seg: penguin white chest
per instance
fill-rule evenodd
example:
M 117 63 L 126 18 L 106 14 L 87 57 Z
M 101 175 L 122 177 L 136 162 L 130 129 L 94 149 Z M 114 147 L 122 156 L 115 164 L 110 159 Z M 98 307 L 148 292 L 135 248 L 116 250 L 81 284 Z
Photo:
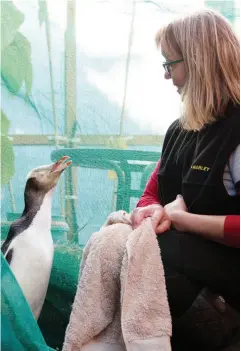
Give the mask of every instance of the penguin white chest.
M 13 249 L 13 254 L 10 266 L 18 282 L 21 287 L 26 298 L 36 318 L 38 318 L 43 305 L 47 290 L 52 266 L 53 256 L 53 245 L 51 233 L 44 233 L 45 240 L 41 240 L 41 238 L 33 238 L 33 230 L 27 230 L 22 233 L 15 239 L 10 247 Z M 50 239 L 46 242 L 47 235 Z M 36 232 L 36 236 L 40 234 Z
M 42 205 L 39 211 L 29 227 L 24 231 L 14 238 L 9 247 L 9 250 L 14 249 L 10 266 L 34 314 L 36 319 L 38 319 L 40 313 L 44 302 L 48 286 L 52 266 L 54 249 L 51 233 L 51 207 L 49 207 L 50 203 L 46 200 Z

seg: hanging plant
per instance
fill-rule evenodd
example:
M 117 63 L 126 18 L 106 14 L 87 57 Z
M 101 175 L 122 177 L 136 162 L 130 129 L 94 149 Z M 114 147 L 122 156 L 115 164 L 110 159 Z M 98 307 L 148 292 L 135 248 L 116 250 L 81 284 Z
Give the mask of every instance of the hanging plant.
M 1 184 L 3 185 L 7 184 L 14 174 L 14 155 L 13 146 L 11 141 L 8 136 L 8 131 L 10 124 L 10 123 L 5 114 L 1 109 L 1 166 Z
M 11 94 L 16 95 L 23 89 L 24 89 L 25 98 L 28 98 L 32 87 L 32 74 L 31 51 L 31 44 L 23 34 L 18 31 L 20 26 L 24 21 L 24 14 L 10 1 L 5 1 L 1 3 L 1 76 L 2 82 Z M 1 112 L 1 165 L 1 184 L 4 185 L 8 183 L 14 174 L 14 151 L 12 142 L 8 136 L 8 134 L 10 123 L 9 119 L 2 109 Z

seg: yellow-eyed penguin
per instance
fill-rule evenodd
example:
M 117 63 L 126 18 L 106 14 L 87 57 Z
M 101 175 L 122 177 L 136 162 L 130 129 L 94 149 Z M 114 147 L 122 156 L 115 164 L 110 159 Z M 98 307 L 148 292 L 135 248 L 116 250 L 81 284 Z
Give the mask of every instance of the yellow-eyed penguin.
M 7 237 L 2 246 L 1 249 L 29 304 L 36 319 L 39 317 L 45 298 L 49 282 L 53 259 L 54 248 L 51 233 L 51 212 L 53 191 L 58 181 L 61 174 L 71 163 L 71 161 L 65 162 L 70 157 L 64 156 L 54 164 L 33 169 L 28 175 L 24 193 L 25 207 L 21 217 L 11 224 Z

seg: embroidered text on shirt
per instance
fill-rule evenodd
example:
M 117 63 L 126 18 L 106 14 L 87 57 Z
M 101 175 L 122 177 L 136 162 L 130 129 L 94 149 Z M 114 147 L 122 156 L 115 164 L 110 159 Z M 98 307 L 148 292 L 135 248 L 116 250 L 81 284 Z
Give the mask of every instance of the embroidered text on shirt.
M 203 166 L 199 165 L 192 165 L 191 167 L 192 169 L 199 170 L 207 172 L 210 170 L 210 167 Z

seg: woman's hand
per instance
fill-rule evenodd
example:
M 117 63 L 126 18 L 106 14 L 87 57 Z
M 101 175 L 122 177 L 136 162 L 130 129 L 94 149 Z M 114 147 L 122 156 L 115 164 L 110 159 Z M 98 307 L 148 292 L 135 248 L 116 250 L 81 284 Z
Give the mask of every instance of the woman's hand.
M 177 198 L 172 202 L 166 205 L 164 208 L 171 221 L 172 226 L 177 230 L 180 231 L 191 233 L 195 235 L 200 235 L 210 240 L 215 241 L 219 243 L 224 243 L 224 226 L 225 216 L 220 216 L 202 215 L 190 213 L 187 210 L 187 208 L 183 198 L 181 195 L 177 195 Z
M 171 218 L 173 213 L 177 211 L 183 211 L 187 212 L 187 208 L 183 198 L 182 195 L 177 195 L 176 199 L 172 202 L 164 206 L 165 211 L 170 218 Z
M 161 205 L 157 204 L 153 204 L 145 207 L 141 207 L 134 209 L 131 215 L 131 220 L 133 229 L 137 228 L 142 222 L 145 218 L 150 217 L 152 221 L 154 232 L 155 230 L 156 234 L 160 234 L 164 232 L 170 228 L 171 222 L 164 209 Z
M 172 202 L 166 205 L 165 205 L 164 209 L 166 213 L 170 219 L 173 227 L 178 230 L 183 231 L 187 230 L 186 229 L 185 226 L 182 222 L 182 217 L 185 211 L 186 212 L 187 212 L 187 208 L 183 198 L 182 195 L 177 195 L 176 199 Z

